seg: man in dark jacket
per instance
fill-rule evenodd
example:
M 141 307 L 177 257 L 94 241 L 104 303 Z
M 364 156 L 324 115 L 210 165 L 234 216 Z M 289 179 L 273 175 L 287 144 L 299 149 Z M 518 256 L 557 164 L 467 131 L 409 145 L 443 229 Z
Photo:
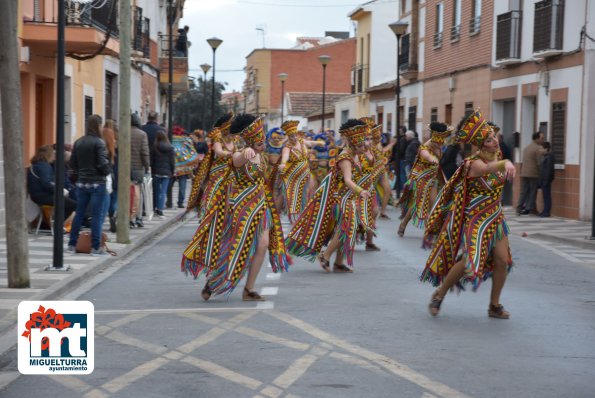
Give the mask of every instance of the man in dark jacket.
M 189 30 L 189 26 L 184 26 L 184 28 L 182 29 L 178 29 L 178 35 L 179 33 L 176 43 L 175 48 L 177 51 L 176 56 L 181 57 L 187 57 L 188 55 L 188 39 L 187 34 Z
M 158 118 L 158 114 L 154 111 L 150 111 L 148 115 L 148 122 L 140 128 L 146 133 L 148 140 L 150 154 L 152 151 L 153 147 L 156 136 L 159 131 L 165 131 L 165 129 L 157 123 Z
M 538 215 L 541 217 L 550 217 L 552 203 L 551 194 L 551 187 L 555 172 L 555 158 L 551 151 L 551 146 L 550 142 L 544 142 L 543 145 L 545 152 L 541 160 L 540 169 L 540 178 L 539 182 L 542 192 L 544 203 L 543 211 Z
M 130 133 L 131 141 L 131 155 L 130 159 L 131 165 L 131 181 L 134 188 L 134 199 L 131 207 L 130 222 L 130 227 L 144 227 L 142 220 L 142 212 L 143 208 L 142 199 L 142 185 L 145 174 L 149 174 L 151 165 L 149 147 L 147 135 L 144 131 L 140 129 L 140 117 L 135 113 L 131 115 L 131 129 Z
M 75 216 L 72 225 L 68 247 L 69 252 L 75 252 L 79 234 L 88 204 L 90 203 L 92 217 L 91 228 L 92 256 L 105 256 L 109 255 L 101 245 L 102 226 L 105 215 L 104 207 L 107 194 L 106 185 L 106 176 L 110 173 L 111 168 L 106 145 L 101 136 L 102 117 L 98 115 L 91 115 L 86 122 L 86 134 L 75 142 L 70 161 L 71 170 L 76 180 L 77 194 L 77 206 Z
M 420 144 L 417 133 L 413 131 L 406 131 L 405 137 L 408 142 L 405 153 L 404 158 L 406 174 L 405 182 L 407 180 L 410 173 L 413 165 L 415 161 Z

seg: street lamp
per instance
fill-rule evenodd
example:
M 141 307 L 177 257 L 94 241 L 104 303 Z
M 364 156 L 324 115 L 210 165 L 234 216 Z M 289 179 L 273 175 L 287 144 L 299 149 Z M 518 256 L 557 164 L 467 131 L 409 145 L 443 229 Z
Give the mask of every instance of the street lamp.
M 281 82 L 282 95 L 281 96 L 281 124 L 283 124 L 284 114 L 284 85 L 288 75 L 287 73 L 280 73 L 278 76 Z
M 216 50 L 223 41 L 221 39 L 214 37 L 207 39 L 208 44 L 212 48 L 213 52 L 213 63 L 212 86 L 211 110 L 212 125 L 215 121 L 215 54 Z
M 325 130 L 324 121 L 325 123 L 325 91 L 326 67 L 330 61 L 331 57 L 327 55 L 321 55 L 317 58 L 322 65 L 323 69 L 323 74 L 322 95 L 322 132 L 326 131 Z
M 206 92 L 206 78 L 207 74 L 211 67 L 212 66 L 206 63 L 205 63 L 200 65 L 200 67 L 204 73 L 203 84 L 203 91 L 202 112 L 202 128 L 203 132 L 206 131 L 205 114 Z
M 260 90 L 262 87 L 262 85 L 261 84 L 257 84 L 255 85 L 256 91 L 256 113 L 257 117 L 259 113 L 259 96 Z
M 401 36 L 406 33 L 409 24 L 400 20 L 387 25 L 395 33 L 397 40 L 397 54 L 396 77 L 396 87 L 395 91 L 396 97 L 396 130 L 395 128 L 397 143 L 397 148 L 399 148 L 401 139 L 400 132 L 400 127 L 401 123 L 400 116 L 400 71 L 399 64 L 400 42 Z M 396 171 L 396 185 L 397 197 L 400 196 L 402 183 L 401 174 L 401 159 L 399 158 L 395 165 Z

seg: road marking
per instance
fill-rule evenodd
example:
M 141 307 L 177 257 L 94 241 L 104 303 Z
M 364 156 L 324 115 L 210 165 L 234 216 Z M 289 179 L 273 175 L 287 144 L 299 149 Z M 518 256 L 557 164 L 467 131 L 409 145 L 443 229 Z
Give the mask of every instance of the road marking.
M 81 395 L 93 388 L 93 387 L 79 378 L 73 376 L 65 375 L 60 375 L 58 376 L 48 376 L 51 380 L 60 384 L 72 390 L 73 390 Z
M 123 344 L 143 349 L 154 354 L 161 355 L 168 351 L 168 348 L 154 344 L 146 342 L 142 340 L 132 337 L 126 335 L 116 330 L 115 330 L 103 336 L 113 341 Z
M 303 343 L 287 339 L 270 334 L 252 328 L 240 326 L 233 330 L 249 337 L 255 338 L 267 342 L 277 344 L 294 349 L 304 351 L 310 348 L 310 344 Z
M 17 371 L 0 371 L 0 391 L 17 379 L 20 375 L 21 374 Z
M 259 302 L 256 307 L 255 309 L 258 310 L 270 310 L 274 309 L 274 302 L 270 301 L 265 301 L 263 302 Z
M 103 385 L 102 387 L 112 393 L 116 393 L 117 392 L 138 380 L 150 374 L 170 361 L 160 357 L 149 361 L 141 365 Z
M 277 295 L 278 293 L 278 287 L 263 287 L 260 294 L 264 296 L 270 296 Z
M 266 279 L 269 280 L 279 280 L 281 278 L 281 274 L 279 273 L 267 273 L 266 275 Z
M 158 314 L 161 313 L 189 313 L 212 312 L 243 312 L 267 309 L 265 305 L 262 309 L 258 305 L 255 307 L 230 307 L 208 308 L 196 308 L 164 309 L 140 309 L 118 310 L 103 310 L 95 311 L 95 314 L 104 315 L 129 314 L 136 313 Z
M 204 371 L 220 377 L 224 379 L 243 386 L 256 391 L 263 383 L 257 380 L 247 376 L 245 376 L 229 369 L 212 362 L 193 357 L 187 357 L 180 360 L 192 365 Z
M 343 349 L 348 352 L 358 355 L 380 366 L 385 368 L 396 375 L 410 381 L 415 384 L 442 397 L 449 397 L 458 398 L 467 397 L 466 395 L 444 384 L 435 381 L 388 357 L 368 350 L 343 340 L 299 319 L 293 317 L 287 314 L 271 310 L 270 315 L 295 327 L 313 336 L 322 341 Z
M 117 328 L 124 325 L 131 323 L 132 323 L 148 316 L 148 314 L 146 313 L 134 313 L 109 323 L 108 326 L 112 328 Z
M 219 327 L 215 327 L 202 335 L 198 338 L 190 342 L 178 347 L 177 350 L 182 352 L 186 354 L 189 354 L 198 348 L 215 340 L 222 335 L 227 332 L 227 330 Z
M 286 371 L 276 378 L 272 383 L 284 389 L 286 389 L 294 383 L 301 377 L 303 376 L 310 366 L 316 362 L 319 358 L 319 356 L 309 353 L 295 360 L 286 370 Z
M 363 359 L 355 357 L 351 355 L 341 353 L 333 352 L 329 356 L 336 359 L 343 361 L 347 363 L 361 367 L 373 372 L 383 374 L 387 374 L 384 370 L 377 366 Z

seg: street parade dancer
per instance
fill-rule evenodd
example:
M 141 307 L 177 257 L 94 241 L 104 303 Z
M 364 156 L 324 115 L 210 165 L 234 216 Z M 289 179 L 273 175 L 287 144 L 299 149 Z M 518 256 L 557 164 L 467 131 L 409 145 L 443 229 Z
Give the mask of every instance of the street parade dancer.
M 265 180 L 268 185 L 269 183 L 269 188 L 273 195 L 275 205 L 279 214 L 283 214 L 284 210 L 284 194 L 282 190 L 282 183 L 279 171 L 279 165 L 281 158 L 281 152 L 287 139 L 285 132 L 276 126 L 275 128 L 270 129 L 266 136 L 267 147 L 264 156 L 266 160 L 267 168 L 265 175 Z
M 354 271 L 343 263 L 343 255 L 346 255 L 348 266 L 353 266 L 353 254 L 358 228 L 368 231 L 372 229 L 373 220 L 370 213 L 371 203 L 371 192 L 363 187 L 371 186 L 371 174 L 366 174 L 359 156 L 366 152 L 366 143 L 367 129 L 364 123 L 355 119 L 351 119 L 341 126 L 340 132 L 349 143 L 338 157 L 336 165 L 324 179 L 293 227 L 286 240 L 286 245 L 290 253 L 314 261 L 317 257 L 325 273 L 330 271 L 330 257 L 337 250 L 336 260 L 333 267 L 333 272 L 349 273 Z M 322 251 L 323 245 L 328 245 L 326 251 Z
M 201 162 L 194 178 L 190 195 L 187 206 L 187 212 L 196 209 L 199 214 L 199 219 L 204 215 L 207 209 L 211 208 L 215 197 L 215 193 L 221 185 L 229 181 L 227 178 L 230 174 L 231 168 L 231 157 L 237 148 L 236 141 L 236 137 L 230 136 L 229 131 L 233 116 L 233 113 L 226 113 L 216 121 L 213 129 L 208 135 L 211 145 L 209 152 Z
M 442 190 L 429 218 L 425 234 L 438 236 L 420 279 L 439 287 L 432 295 L 428 310 L 434 316 L 438 315 L 443 300 L 449 289 L 455 286 L 462 289 L 464 285 L 470 283 L 474 292 L 487 278 L 492 278 L 492 287 L 488 312 L 488 316 L 507 320 L 510 315 L 499 302 L 500 295 L 512 263 L 508 238 L 509 229 L 505 220 L 501 202 L 503 189 L 507 180 L 512 180 L 515 175 L 515 166 L 508 160 L 502 160 L 497 137 L 480 112 L 478 109 L 460 122 L 457 134 L 461 142 L 479 147 L 479 151 L 465 160 Z
M 251 114 L 240 114 L 233 119 L 230 129 L 231 135 L 243 137 L 246 147 L 241 151 L 236 151 L 232 156 L 233 190 L 220 188 L 215 191 L 214 198 L 201 221 L 192 240 L 184 252 L 182 263 L 182 271 L 197 278 L 201 273 L 206 273 L 207 281 L 201 293 L 203 299 L 208 300 L 212 294 L 230 294 L 247 272 L 248 274 L 242 297 L 243 301 L 261 301 L 265 300 L 253 288 L 268 248 L 270 264 L 274 272 L 287 271 L 291 261 L 286 254 L 280 220 L 273 202 L 272 194 L 264 180 L 266 165 L 262 155 L 266 147 L 263 120 Z
M 420 229 L 424 229 L 430 211 L 436 199 L 438 191 L 441 189 L 445 182 L 439 163 L 442 153 L 441 147 L 447 137 L 449 137 L 452 131 L 445 123 L 433 122 L 428 127 L 431 134 L 430 139 L 419 147 L 416 159 L 412 167 L 410 175 L 404 187 L 402 195 L 398 203 L 401 205 L 403 218 L 398 229 L 398 236 L 403 237 L 407 226 L 410 220 Z M 422 247 L 427 248 L 429 243 L 426 239 Z
M 287 120 L 282 124 L 281 128 L 287 136 L 288 140 L 282 150 L 281 159 L 279 166 L 282 184 L 282 191 L 285 197 L 285 203 L 289 220 L 293 225 L 305 207 L 309 196 L 308 192 L 313 176 L 309 164 L 309 152 L 308 148 L 318 145 L 324 145 L 326 142 L 308 140 L 304 139 L 298 131 L 299 120 Z

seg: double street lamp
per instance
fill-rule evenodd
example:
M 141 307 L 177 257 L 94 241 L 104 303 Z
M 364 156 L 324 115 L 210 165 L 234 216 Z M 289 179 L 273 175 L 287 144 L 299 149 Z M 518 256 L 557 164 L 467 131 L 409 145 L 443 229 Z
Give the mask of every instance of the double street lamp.
M 206 93 L 206 78 L 207 74 L 211 67 L 212 66 L 206 63 L 205 63 L 200 65 L 200 67 L 204 73 L 203 84 L 202 82 L 203 90 L 202 112 L 202 131 L 206 131 L 205 115 Z
M 284 116 L 284 85 L 288 75 L 287 73 L 280 73 L 278 76 L 281 82 L 281 124 L 283 124 Z
M 215 54 L 216 50 L 223 41 L 217 37 L 213 37 L 206 40 L 211 48 L 212 48 L 213 52 L 213 62 L 212 85 L 211 109 L 211 124 L 214 124 L 215 120 L 215 63 Z
M 323 68 L 323 72 L 322 95 L 322 126 L 321 131 L 324 132 L 325 130 L 325 125 L 324 127 L 325 119 L 325 95 L 326 73 L 326 67 L 330 61 L 331 57 L 327 55 L 321 55 L 317 58 L 321 64 Z
M 396 126 L 395 131 L 397 142 L 397 148 L 400 148 L 400 140 L 404 138 L 400 136 L 401 117 L 400 116 L 400 69 L 399 65 L 400 43 L 401 38 L 406 32 L 408 27 L 408 23 L 399 20 L 388 25 L 389 27 L 395 34 L 397 39 L 397 51 L 396 74 L 396 86 L 395 90 L 396 98 L 396 104 L 395 108 L 396 114 Z M 397 196 L 400 196 L 401 187 L 403 182 L 401 176 L 401 159 L 397 158 L 398 160 L 395 166 L 396 170 L 396 186 Z

